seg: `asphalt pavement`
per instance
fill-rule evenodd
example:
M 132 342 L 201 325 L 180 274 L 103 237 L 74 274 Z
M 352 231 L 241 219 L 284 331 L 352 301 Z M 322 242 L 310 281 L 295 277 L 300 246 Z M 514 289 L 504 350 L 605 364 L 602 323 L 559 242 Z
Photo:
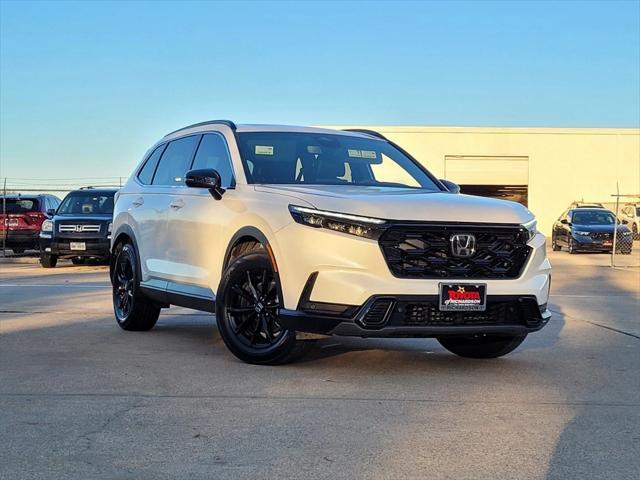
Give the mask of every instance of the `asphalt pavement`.
M 278 478 L 333 479 L 640 479 L 640 268 L 611 269 L 606 255 L 577 255 L 549 252 L 554 266 L 550 307 L 555 313 L 549 325 L 528 338 L 513 354 L 496 360 L 467 360 L 448 353 L 434 340 L 375 340 L 330 338 L 320 341 L 312 354 L 295 364 L 276 367 L 244 365 L 226 350 L 217 332 L 213 316 L 179 308 L 164 310 L 156 327 L 151 332 L 123 332 L 113 318 L 106 266 L 75 266 L 62 261 L 56 269 L 46 270 L 33 263 L 0 263 L 0 479 L 274 479 Z

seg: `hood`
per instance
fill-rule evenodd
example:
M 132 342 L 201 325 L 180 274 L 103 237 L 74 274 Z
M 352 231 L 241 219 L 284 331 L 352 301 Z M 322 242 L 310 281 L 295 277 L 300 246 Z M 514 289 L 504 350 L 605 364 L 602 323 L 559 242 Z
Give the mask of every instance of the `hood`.
M 331 211 L 394 220 L 444 222 L 489 223 L 519 224 L 528 222 L 534 218 L 533 214 L 519 203 L 489 198 L 441 192 L 430 192 L 418 189 L 367 186 L 331 185 L 280 185 L 274 186 L 260 185 L 255 187 L 257 191 L 280 193 L 307 202 L 316 208 Z

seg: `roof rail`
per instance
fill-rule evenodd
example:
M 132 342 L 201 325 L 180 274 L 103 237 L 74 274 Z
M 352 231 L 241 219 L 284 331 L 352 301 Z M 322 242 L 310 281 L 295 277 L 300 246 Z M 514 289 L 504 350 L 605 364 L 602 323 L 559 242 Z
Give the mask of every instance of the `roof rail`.
M 168 133 L 164 136 L 166 137 L 173 134 L 187 129 L 205 125 L 218 124 L 225 125 L 235 131 L 236 127 L 235 123 L 229 120 L 212 120 L 210 121 L 206 121 L 186 126 Z
M 376 137 L 384 140 L 388 140 L 385 136 L 378 132 L 373 130 L 363 129 L 359 129 L 355 128 L 357 129 L 343 129 L 343 131 L 353 132 L 357 133 L 361 133 Z

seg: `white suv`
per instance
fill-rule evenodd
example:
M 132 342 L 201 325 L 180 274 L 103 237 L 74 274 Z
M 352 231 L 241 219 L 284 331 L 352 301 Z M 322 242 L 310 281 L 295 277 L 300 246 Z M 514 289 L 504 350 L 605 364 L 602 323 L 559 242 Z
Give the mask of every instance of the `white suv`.
M 529 333 L 541 329 L 551 316 L 547 308 L 551 267 L 545 252 L 545 237 L 537 231 L 534 215 L 518 203 L 458 194 L 455 184 L 437 179 L 400 147 L 373 131 L 337 131 L 317 128 L 234 124 L 229 121 L 210 121 L 186 127 L 167 135 L 151 148 L 118 195 L 113 219 L 111 275 L 115 316 L 124 330 L 149 330 L 155 325 L 161 308 L 178 305 L 215 313 L 220 334 L 228 348 L 243 361 L 259 364 L 280 364 L 298 357 L 320 334 L 368 337 L 435 337 L 447 349 L 464 357 L 491 358 L 507 354 L 518 346 Z

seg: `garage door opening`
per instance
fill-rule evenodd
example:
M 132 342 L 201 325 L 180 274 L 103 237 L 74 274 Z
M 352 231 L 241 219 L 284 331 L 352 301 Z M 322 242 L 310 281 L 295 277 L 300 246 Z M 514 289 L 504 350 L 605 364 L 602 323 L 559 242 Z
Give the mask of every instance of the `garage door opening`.
M 529 158 L 525 156 L 445 156 L 445 178 L 458 184 L 461 188 L 461 193 L 515 201 L 528 207 L 528 164 Z

